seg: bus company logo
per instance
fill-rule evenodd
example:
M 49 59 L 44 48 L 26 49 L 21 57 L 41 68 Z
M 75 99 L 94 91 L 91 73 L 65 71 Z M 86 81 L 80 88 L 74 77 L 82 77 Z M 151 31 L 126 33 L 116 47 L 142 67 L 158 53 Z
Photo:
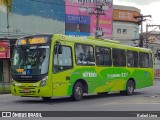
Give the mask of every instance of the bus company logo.
M 11 114 L 11 112 L 2 112 L 2 117 L 12 117 Z
M 97 77 L 97 73 L 95 72 L 84 72 L 83 75 L 83 77 L 89 77 L 90 78 Z

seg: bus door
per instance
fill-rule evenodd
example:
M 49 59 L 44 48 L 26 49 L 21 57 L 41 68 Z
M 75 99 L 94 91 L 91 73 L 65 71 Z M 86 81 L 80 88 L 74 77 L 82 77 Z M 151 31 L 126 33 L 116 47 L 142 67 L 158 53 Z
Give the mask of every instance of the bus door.
M 68 95 L 68 91 L 70 84 L 71 86 L 70 81 L 70 75 L 72 74 L 70 74 L 73 67 L 72 56 L 72 50 L 70 46 L 56 45 L 54 46 L 53 59 L 53 72 L 52 76 L 53 84 L 53 96 L 64 96 Z

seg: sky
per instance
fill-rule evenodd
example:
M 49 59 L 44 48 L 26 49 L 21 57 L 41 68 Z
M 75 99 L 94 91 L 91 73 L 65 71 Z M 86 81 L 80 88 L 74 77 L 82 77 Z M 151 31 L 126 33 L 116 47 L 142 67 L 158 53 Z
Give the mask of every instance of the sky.
M 151 20 L 150 18 L 148 18 L 149 20 L 143 23 L 144 27 L 145 30 L 145 26 L 147 22 L 147 24 L 151 24 L 154 25 L 152 24 L 160 25 L 160 0 L 113 0 L 113 4 L 115 5 L 119 5 L 130 6 L 135 7 L 141 10 L 141 13 L 144 15 L 150 15 L 152 16 Z M 151 28 L 148 30 L 154 29 L 156 28 Z

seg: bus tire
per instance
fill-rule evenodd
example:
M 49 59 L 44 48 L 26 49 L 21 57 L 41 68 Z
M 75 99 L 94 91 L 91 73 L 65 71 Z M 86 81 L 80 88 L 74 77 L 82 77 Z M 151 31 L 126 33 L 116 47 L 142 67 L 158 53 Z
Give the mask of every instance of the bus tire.
M 130 80 L 127 82 L 126 89 L 125 91 L 121 91 L 119 92 L 123 95 L 128 95 L 128 96 L 133 94 L 135 89 L 135 84 L 133 80 Z
M 50 97 L 42 97 L 43 100 L 50 100 L 52 98 Z
M 76 82 L 73 88 L 73 92 L 72 96 L 71 96 L 73 100 L 78 101 L 82 100 L 83 96 L 83 86 L 81 82 Z
M 134 81 L 133 80 L 129 80 L 127 83 L 126 90 L 126 94 L 128 95 L 132 95 L 134 93 L 135 85 Z

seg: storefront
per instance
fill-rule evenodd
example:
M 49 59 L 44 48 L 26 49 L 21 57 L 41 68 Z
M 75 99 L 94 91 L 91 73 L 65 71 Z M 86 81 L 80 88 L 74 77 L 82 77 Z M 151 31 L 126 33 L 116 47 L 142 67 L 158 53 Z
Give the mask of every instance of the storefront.
M 1 84 L 4 80 L 5 83 L 9 83 L 10 81 L 10 41 L 0 40 L 0 82 Z

